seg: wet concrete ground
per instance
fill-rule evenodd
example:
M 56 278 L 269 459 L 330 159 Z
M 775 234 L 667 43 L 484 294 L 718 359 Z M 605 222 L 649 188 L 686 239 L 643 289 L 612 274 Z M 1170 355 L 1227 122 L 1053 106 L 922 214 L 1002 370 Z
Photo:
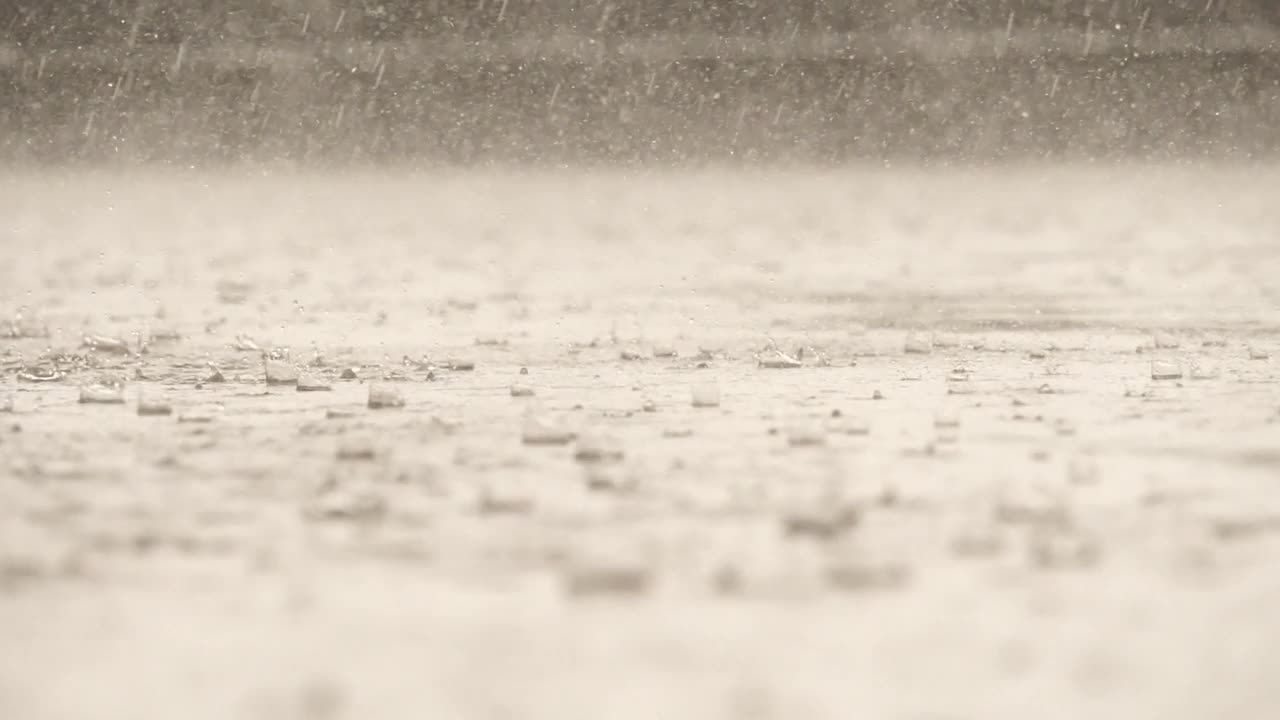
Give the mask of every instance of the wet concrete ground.
M 1024 168 L 961 171 L 575 172 L 28 174 L 1 178 L 0 361 L 5 377 L 0 416 L 0 716 L 19 718 L 208 718 L 501 717 L 1270 718 L 1280 706 L 1280 614 L 1280 387 L 1277 382 L 1280 222 L 1274 169 L 1233 167 Z M 331 386 L 327 393 L 266 384 L 263 354 L 275 378 Z M 404 408 L 370 409 L 371 388 L 403 398 Z M 80 403 L 84 386 L 109 400 L 123 382 L 123 404 Z M 170 415 L 139 415 L 139 405 L 170 407 Z

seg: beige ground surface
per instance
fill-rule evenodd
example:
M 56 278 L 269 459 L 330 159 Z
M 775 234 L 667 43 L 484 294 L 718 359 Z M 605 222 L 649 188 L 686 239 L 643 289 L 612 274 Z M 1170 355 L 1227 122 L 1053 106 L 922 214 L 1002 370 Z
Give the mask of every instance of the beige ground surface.
M 1280 714 L 1280 242 L 1280 171 L 1271 168 L 1077 167 L 946 171 L 334 173 L 0 175 L 0 313 L 25 313 L 9 330 L 50 336 L 0 340 L 8 413 L 0 421 L 0 717 L 27 720 L 226 718 L 1161 718 L 1272 718 Z M 334 387 L 328 394 L 265 385 L 258 353 L 232 349 L 238 334 L 289 356 Z M 530 409 L 594 440 L 553 447 L 521 444 Z M 105 373 L 129 378 L 125 405 L 80 405 L 78 388 Z M 83 335 L 157 335 L 138 357 L 81 349 Z M 806 346 L 803 368 L 761 369 L 753 355 L 771 341 L 788 352 Z M 370 382 L 400 389 L 406 408 L 366 409 Z M 139 417 L 138 394 L 172 402 L 174 417 Z M 578 462 L 575 450 L 613 445 L 621 461 Z M 65 369 L 61 382 L 19 382 L 19 369 Z M 692 408 L 692 391 L 718 387 L 720 407 Z M 904 354 L 910 332 L 935 342 L 930 354 Z M 1152 380 L 1153 360 L 1182 370 L 1183 380 Z M 512 383 L 531 386 L 536 398 L 511 397 Z M 227 382 L 200 384 L 215 365 Z

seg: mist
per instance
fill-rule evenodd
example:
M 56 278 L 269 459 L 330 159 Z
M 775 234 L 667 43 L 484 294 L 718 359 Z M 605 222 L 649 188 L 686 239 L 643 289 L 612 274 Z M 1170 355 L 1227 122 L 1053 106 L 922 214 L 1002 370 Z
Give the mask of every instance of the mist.
M 96 0 L 71 3 L 10 3 L 0 10 L 0 156 L 12 163 L 208 164 L 282 162 L 304 165 L 640 164 L 783 163 L 837 164 L 860 161 L 988 162 L 992 160 L 1258 158 L 1277 148 L 1280 15 L 1270 3 L 1174 0 L 1009 0 L 957 3 L 942 0 L 762 2 L 549 0 L 193 2 Z

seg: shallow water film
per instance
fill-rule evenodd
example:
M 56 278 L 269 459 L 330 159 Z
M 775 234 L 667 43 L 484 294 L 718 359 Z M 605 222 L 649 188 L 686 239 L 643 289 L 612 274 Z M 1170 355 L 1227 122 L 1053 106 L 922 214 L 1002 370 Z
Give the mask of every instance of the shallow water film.
M 849 717 L 1264 717 L 1275 705 L 1280 544 L 1280 397 L 1275 366 L 1280 226 L 1274 170 L 1135 167 L 947 171 L 443 172 L 405 174 L 29 173 L 5 177 L 2 354 L 5 378 L 0 419 L 0 707 L 6 717 Z

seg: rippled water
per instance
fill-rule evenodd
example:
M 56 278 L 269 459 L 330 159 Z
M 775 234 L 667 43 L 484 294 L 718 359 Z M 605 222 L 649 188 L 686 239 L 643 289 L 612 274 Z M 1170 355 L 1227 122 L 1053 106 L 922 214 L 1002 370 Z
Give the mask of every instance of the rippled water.
M 13 412 L 0 414 L 0 708 L 5 717 L 892 717 L 1269 717 L 1278 706 L 1274 561 L 1280 548 L 1280 394 L 1275 363 L 1280 234 L 1272 168 L 1032 167 L 966 171 L 578 172 L 27 174 L 0 178 L 0 335 L 0 359 Z M 125 404 L 82 403 L 82 387 L 123 382 Z M 528 443 L 530 419 L 578 442 Z M 404 408 L 369 409 L 370 385 L 400 395 Z M 301 392 L 287 380 L 293 370 L 331 391 Z M 780 349 L 801 367 L 760 367 Z M 139 415 L 140 397 L 173 413 Z M 263 355 L 285 384 L 266 384 Z

